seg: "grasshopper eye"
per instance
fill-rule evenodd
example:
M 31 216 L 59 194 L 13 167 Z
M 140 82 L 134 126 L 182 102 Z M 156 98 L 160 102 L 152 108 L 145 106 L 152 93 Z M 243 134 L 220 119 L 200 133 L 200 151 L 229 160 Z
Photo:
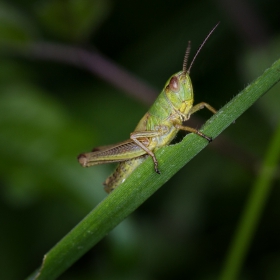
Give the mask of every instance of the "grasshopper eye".
M 178 92 L 180 90 L 180 86 L 178 78 L 175 76 L 171 78 L 169 84 L 169 89 L 174 92 Z

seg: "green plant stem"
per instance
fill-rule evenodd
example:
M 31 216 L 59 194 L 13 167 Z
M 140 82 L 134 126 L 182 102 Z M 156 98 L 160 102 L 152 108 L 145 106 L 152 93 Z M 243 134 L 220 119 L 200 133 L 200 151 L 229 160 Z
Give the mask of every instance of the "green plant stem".
M 277 164 L 280 158 L 280 123 L 269 145 L 265 160 L 258 176 L 254 184 L 243 214 L 241 218 L 226 260 L 226 262 L 220 280 L 233 280 L 237 279 L 252 240 L 252 238 L 256 230 L 258 223 L 261 218 L 262 213 L 272 186 L 274 176 L 277 170 Z
M 99 204 L 70 232 L 56 245 L 46 254 L 38 274 L 34 273 L 27 279 L 55 279 L 91 248 L 146 200 L 169 179 L 208 144 L 206 140 L 194 134 L 189 134 L 179 144 L 173 145 L 159 149 L 156 153 L 161 173 L 160 175 L 154 172 L 153 161 L 149 158 L 135 170 L 131 176 L 121 185 L 109 195 Z M 279 81 L 280 77 L 280 60 L 278 60 L 255 81 L 234 98 L 213 116 L 206 124 L 202 132 L 215 138 L 232 123 L 260 97 Z

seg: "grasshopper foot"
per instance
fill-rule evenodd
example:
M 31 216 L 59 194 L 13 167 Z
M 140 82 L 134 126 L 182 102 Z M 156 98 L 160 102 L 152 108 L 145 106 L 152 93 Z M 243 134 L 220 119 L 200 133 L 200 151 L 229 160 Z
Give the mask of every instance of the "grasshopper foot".
M 160 174 L 160 172 L 158 168 L 158 164 L 157 161 L 153 163 L 156 165 L 154 165 L 155 171 L 157 174 Z
M 197 129 L 196 134 L 207 140 L 209 143 L 213 141 L 212 137 L 210 137 L 204 134 L 198 130 Z
M 155 171 L 157 174 L 160 174 L 160 172 L 158 168 L 158 164 L 157 161 L 154 161 L 154 165 Z

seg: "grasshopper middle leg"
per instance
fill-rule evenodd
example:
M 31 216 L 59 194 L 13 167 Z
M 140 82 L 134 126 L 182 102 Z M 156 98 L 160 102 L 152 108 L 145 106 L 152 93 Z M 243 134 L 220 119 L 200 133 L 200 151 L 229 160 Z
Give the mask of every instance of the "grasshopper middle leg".
M 136 131 L 131 133 L 130 138 L 132 140 L 148 154 L 152 157 L 154 164 L 154 166 L 156 173 L 160 174 L 160 172 L 158 168 L 158 162 L 156 158 L 154 153 L 152 151 L 153 148 L 155 143 L 151 143 L 151 140 L 150 142 L 147 146 L 145 145 L 140 141 L 138 141 L 142 138 L 150 139 L 153 137 L 157 137 L 162 135 L 166 133 L 166 127 L 160 127 L 156 130 L 146 131 Z

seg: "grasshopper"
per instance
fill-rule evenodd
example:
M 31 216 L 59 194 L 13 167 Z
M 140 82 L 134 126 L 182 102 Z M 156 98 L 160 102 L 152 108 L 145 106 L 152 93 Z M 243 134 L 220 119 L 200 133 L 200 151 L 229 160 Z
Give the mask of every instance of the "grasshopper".
M 159 96 L 149 110 L 143 117 L 130 135 L 130 139 L 113 145 L 97 147 L 88 153 L 83 153 L 78 156 L 79 163 L 84 167 L 95 165 L 116 162 L 120 162 L 113 174 L 107 178 L 104 184 L 106 193 L 109 193 L 124 181 L 148 156 L 152 157 L 154 165 L 155 171 L 159 174 L 158 162 L 155 155 L 155 151 L 161 147 L 168 145 L 174 138 L 180 129 L 189 132 L 194 133 L 210 142 L 212 138 L 205 135 L 197 129 L 183 125 L 183 122 L 187 121 L 191 115 L 201 109 L 206 108 L 215 114 L 216 110 L 211 106 L 204 102 L 199 103 L 193 107 L 194 97 L 192 83 L 189 74 L 194 61 L 203 46 L 218 25 L 218 23 L 210 32 L 204 40 L 187 69 L 187 63 L 191 46 L 189 41 L 184 58 L 182 71 L 175 74 L 170 77 Z

